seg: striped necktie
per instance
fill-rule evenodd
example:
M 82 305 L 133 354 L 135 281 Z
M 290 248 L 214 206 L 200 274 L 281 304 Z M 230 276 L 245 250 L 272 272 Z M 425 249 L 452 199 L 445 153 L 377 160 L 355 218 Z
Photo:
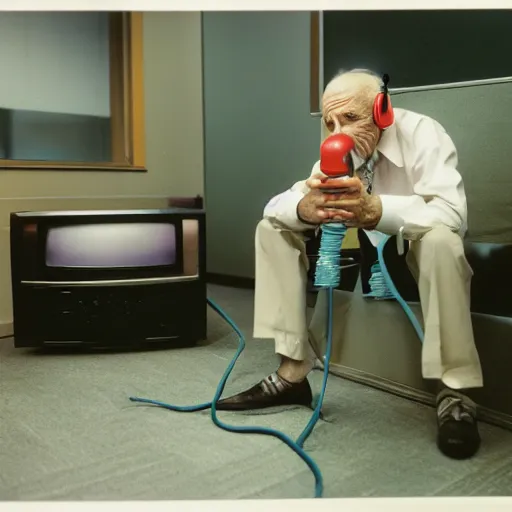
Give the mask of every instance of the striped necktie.
M 371 194 L 373 186 L 374 172 L 378 159 L 378 154 L 376 150 L 373 155 L 357 170 L 357 174 L 367 189 L 367 193 Z

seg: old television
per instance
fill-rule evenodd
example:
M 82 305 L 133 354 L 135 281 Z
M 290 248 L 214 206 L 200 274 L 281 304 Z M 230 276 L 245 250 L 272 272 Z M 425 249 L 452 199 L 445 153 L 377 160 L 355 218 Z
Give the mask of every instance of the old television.
M 205 213 L 200 209 L 171 208 L 154 210 L 58 211 L 12 213 L 10 219 L 11 265 L 14 336 L 15 347 L 32 347 L 74 345 L 101 347 L 193 343 L 206 338 Z

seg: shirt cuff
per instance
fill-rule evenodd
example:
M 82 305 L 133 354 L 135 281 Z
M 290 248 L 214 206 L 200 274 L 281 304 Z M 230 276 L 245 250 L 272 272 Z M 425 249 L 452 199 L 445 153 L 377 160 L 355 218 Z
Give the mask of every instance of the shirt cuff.
M 401 214 L 411 203 L 411 197 L 407 196 L 385 195 L 379 195 L 382 206 L 382 215 L 380 220 L 375 229 L 380 232 L 389 235 L 397 235 L 404 224 L 404 220 Z
M 268 217 L 272 219 L 273 218 L 285 226 L 292 231 L 306 231 L 315 229 L 318 226 L 306 223 L 300 220 L 297 214 L 297 208 L 299 203 L 304 196 L 304 194 L 300 191 L 292 191 L 290 190 L 283 196 L 272 210 L 275 211 L 269 211 Z

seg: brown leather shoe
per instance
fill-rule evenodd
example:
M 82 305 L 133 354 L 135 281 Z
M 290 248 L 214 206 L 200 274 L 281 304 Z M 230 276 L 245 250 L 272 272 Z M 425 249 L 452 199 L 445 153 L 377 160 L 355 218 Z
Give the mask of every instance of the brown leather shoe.
M 278 406 L 293 405 L 299 405 L 308 407 L 312 407 L 313 396 L 311 388 L 307 378 L 298 383 L 291 383 L 280 377 L 277 373 L 273 373 L 261 381 L 256 385 L 238 394 L 218 401 L 216 405 L 216 410 L 252 410 Z

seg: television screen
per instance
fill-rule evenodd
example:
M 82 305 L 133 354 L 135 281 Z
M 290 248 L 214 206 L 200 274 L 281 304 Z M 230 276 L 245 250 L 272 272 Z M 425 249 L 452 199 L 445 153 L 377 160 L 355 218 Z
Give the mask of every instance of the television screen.
M 119 223 L 105 224 L 96 224 L 73 225 L 54 227 L 49 228 L 46 243 L 46 263 L 47 267 L 64 268 L 111 268 L 173 266 L 176 262 L 176 233 L 175 226 L 170 223 Z

